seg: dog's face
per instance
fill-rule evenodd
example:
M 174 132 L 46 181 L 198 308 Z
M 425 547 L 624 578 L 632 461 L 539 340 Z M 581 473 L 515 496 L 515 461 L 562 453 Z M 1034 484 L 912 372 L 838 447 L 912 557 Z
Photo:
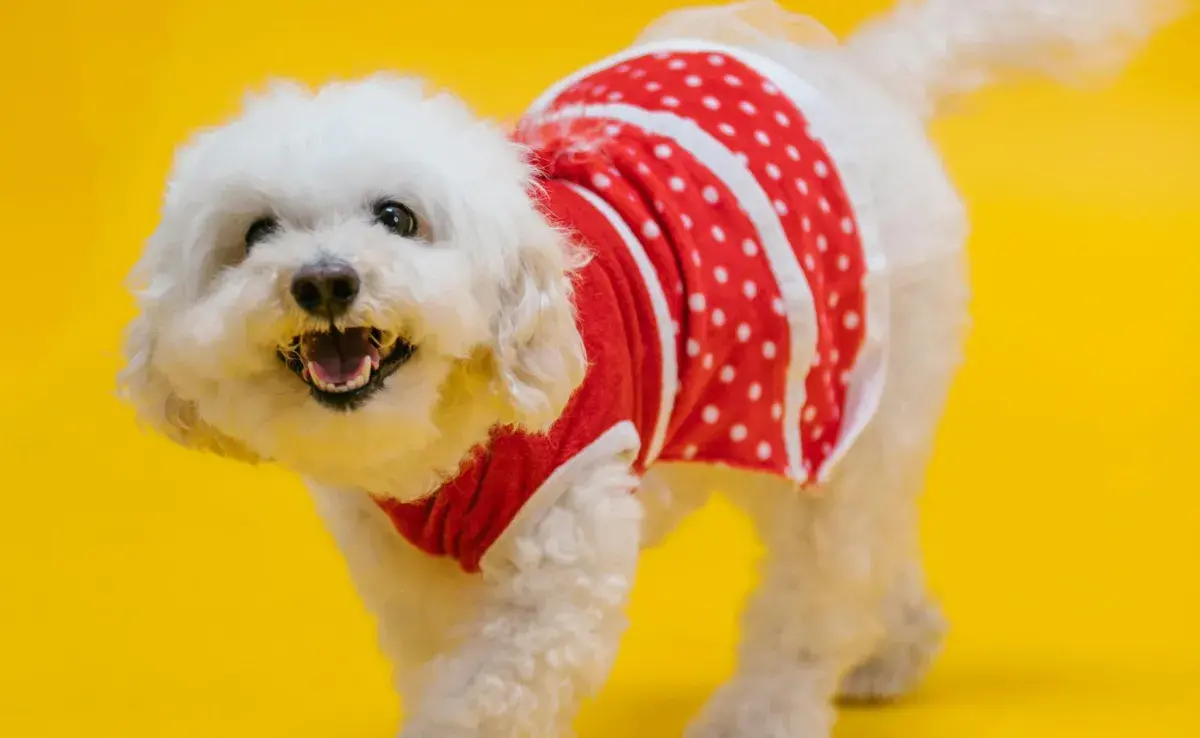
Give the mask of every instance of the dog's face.
M 160 223 L 137 270 L 141 313 L 131 328 L 123 385 L 142 417 L 181 443 L 248 459 L 270 458 L 331 484 L 387 484 L 389 479 L 410 479 L 419 468 L 450 465 L 496 421 L 541 428 L 555 417 L 583 374 L 583 354 L 569 299 L 571 258 L 567 240 L 546 222 L 529 197 L 529 170 L 503 133 L 473 118 L 461 103 L 448 95 L 426 96 L 416 81 L 379 76 L 361 82 L 330 85 L 315 94 L 295 87 L 279 87 L 249 103 L 241 117 L 192 141 L 177 156 Z

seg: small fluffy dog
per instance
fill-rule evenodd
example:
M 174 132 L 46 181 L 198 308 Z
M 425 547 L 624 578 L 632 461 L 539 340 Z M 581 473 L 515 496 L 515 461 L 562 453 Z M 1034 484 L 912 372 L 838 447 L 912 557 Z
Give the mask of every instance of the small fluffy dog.
M 565 736 L 580 700 L 600 687 L 616 652 L 639 553 L 720 488 L 748 510 L 767 546 L 760 588 L 747 610 L 738 674 L 718 692 L 688 734 L 697 738 L 816 738 L 830 733 L 833 697 L 872 699 L 898 696 L 922 676 L 939 646 L 944 623 L 924 587 L 916 540 L 915 504 L 934 433 L 961 352 L 966 314 L 964 209 L 924 131 L 943 102 L 1009 71 L 1077 72 L 1118 65 L 1172 10 L 1143 0 L 930 0 L 885 14 L 840 43 L 814 22 L 765 3 L 679 11 L 658 21 L 632 48 L 555 84 L 511 132 L 477 119 L 456 98 L 387 74 L 310 91 L 285 84 L 251 101 L 238 120 L 199 135 L 178 154 L 160 223 L 137 269 L 140 314 L 131 327 L 123 388 L 142 419 L 184 446 L 291 467 L 305 478 L 378 625 L 408 712 L 405 738 Z

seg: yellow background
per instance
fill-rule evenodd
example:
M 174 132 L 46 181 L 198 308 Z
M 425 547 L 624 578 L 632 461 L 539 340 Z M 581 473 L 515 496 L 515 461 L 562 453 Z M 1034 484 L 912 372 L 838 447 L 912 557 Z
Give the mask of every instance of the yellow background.
M 336 3 L 317 0 L 162 0 L 119 3 L 5 0 L 0 3 L 0 275 L 0 455 L 0 736 L 192 737 L 388 737 L 400 712 L 365 616 L 335 552 L 292 476 L 183 452 L 139 432 L 112 394 L 119 333 L 131 307 L 119 284 L 152 227 L 170 152 L 188 131 L 233 111 L 244 89 L 274 75 L 316 81 L 386 68 L 410 69 L 457 88 L 485 114 L 508 117 L 559 75 L 625 44 L 669 0 Z M 1191 19 L 1165 34 L 1117 86 L 1097 95 L 1033 85 L 988 93 L 934 131 L 973 211 L 974 333 L 929 478 L 925 530 L 932 580 L 955 626 L 947 652 L 923 690 L 894 708 L 847 711 L 840 737 L 1200 736 L 1200 487 L 1195 474 L 1200 408 L 1200 22 Z M 757 551 L 745 523 L 719 502 L 689 523 L 665 550 L 647 555 L 632 609 L 634 623 L 610 686 L 579 721 L 584 736 L 678 736 L 688 716 L 731 667 L 736 611 Z M 811 0 L 807 8 L 841 33 L 885 1 Z

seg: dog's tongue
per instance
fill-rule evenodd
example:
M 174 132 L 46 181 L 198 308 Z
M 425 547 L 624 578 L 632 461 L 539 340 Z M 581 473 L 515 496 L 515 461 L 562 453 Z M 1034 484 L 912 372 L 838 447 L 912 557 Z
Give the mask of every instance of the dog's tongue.
M 365 328 L 353 328 L 344 332 L 334 331 L 327 333 L 310 333 L 302 336 L 301 351 L 306 367 L 319 379 L 326 384 L 335 385 L 345 384 L 355 379 L 365 370 L 369 372 L 371 366 L 377 366 L 379 359 L 378 351 L 369 339 L 369 330 Z M 364 360 L 368 357 L 371 363 L 366 367 Z

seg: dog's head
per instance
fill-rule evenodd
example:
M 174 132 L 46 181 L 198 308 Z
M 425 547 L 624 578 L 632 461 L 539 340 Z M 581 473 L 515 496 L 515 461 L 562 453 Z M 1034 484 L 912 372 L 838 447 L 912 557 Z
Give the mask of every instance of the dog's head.
M 544 219 L 529 195 L 531 173 L 518 147 L 448 94 L 427 95 L 414 80 L 381 76 L 354 83 L 334 83 L 315 93 L 286 84 L 250 101 L 239 119 L 199 135 L 177 154 L 160 221 L 135 272 L 140 313 L 130 328 L 122 386 L 143 419 L 181 444 L 250 460 L 266 457 L 333 484 L 358 484 L 411 475 L 417 467 L 452 464 L 490 426 L 502 422 L 539 430 L 554 419 L 583 375 L 584 357 L 570 301 L 570 277 L 575 258 L 568 240 Z

